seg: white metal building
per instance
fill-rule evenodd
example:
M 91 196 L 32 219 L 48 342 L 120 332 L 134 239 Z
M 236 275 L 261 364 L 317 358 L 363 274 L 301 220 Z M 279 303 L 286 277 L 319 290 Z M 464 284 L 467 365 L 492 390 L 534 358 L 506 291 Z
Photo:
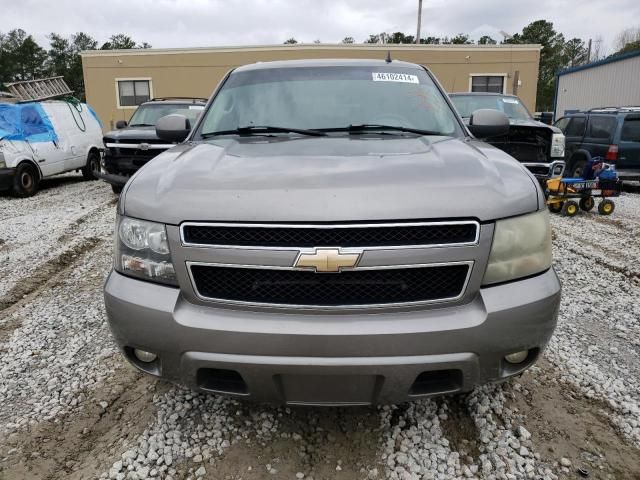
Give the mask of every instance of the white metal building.
M 585 65 L 575 67 L 560 71 L 557 75 L 555 105 L 555 117 L 559 118 L 567 113 L 599 107 L 616 106 L 640 106 L 640 50 L 638 50 Z

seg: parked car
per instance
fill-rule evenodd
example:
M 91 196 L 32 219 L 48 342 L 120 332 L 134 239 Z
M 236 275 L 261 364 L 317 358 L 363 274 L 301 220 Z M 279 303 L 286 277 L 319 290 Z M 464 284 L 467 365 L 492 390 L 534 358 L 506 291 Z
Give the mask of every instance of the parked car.
M 566 137 L 566 160 L 568 168 L 566 174 L 573 177 L 580 177 L 584 168 L 592 157 L 603 157 L 607 162 L 615 164 L 619 177 L 623 179 L 640 181 L 640 107 L 620 107 L 618 108 L 598 108 L 583 112 L 578 112 L 566 115 L 555 122 L 555 126 L 563 131 Z
M 86 180 L 95 180 L 100 167 L 100 151 L 103 147 L 101 125 L 96 115 L 86 104 L 55 100 L 50 101 L 21 103 L 0 103 L 0 190 L 11 190 L 14 195 L 21 197 L 33 196 L 38 190 L 41 179 L 78 169 Z
M 509 118 L 510 126 L 508 134 L 484 139 L 489 143 L 506 152 L 522 163 L 543 183 L 547 178 L 561 176 L 565 168 L 564 159 L 564 149 L 565 137 L 559 129 L 542 122 L 535 120 L 517 96 L 492 93 L 450 93 L 452 101 L 465 122 L 467 123 L 473 111 L 483 108 L 495 109 L 504 113 Z
M 477 110 L 465 126 L 434 76 L 425 67 L 401 61 L 345 60 L 270 61 L 237 68 L 225 77 L 194 127 L 186 116 L 174 113 L 157 121 L 156 132 L 166 143 L 186 140 L 142 167 L 123 189 L 117 212 L 115 265 L 105 284 L 105 303 L 110 328 L 125 357 L 141 371 L 201 390 L 274 403 L 348 405 L 398 402 L 428 396 L 467 391 L 484 382 L 503 381 L 525 370 L 538 359 L 554 331 L 560 298 L 560 283 L 552 267 L 550 223 L 544 193 L 533 175 L 506 153 L 473 137 L 502 135 L 508 128 L 508 118 L 495 110 Z
M 158 119 L 172 113 L 181 113 L 193 122 L 203 110 L 207 100 L 198 98 L 179 97 L 181 98 L 156 98 L 142 104 L 136 109 L 129 122 L 121 120 L 116 123 L 116 130 L 108 132 L 104 137 L 105 149 L 100 177 L 112 186 L 114 192 L 119 193 L 132 174 L 160 153 L 175 145 L 166 142 L 156 137 L 155 126 Z

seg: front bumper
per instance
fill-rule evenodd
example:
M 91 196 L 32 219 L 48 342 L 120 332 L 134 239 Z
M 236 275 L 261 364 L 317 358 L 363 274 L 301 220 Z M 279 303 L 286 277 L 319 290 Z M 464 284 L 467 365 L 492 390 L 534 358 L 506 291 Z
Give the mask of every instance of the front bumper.
M 0 191 L 12 189 L 15 175 L 15 168 L 0 168 Z
M 123 187 L 131 177 L 128 176 L 99 172 L 94 175 L 100 179 L 114 186 Z
M 623 168 L 621 169 L 617 169 L 618 176 L 621 180 L 632 181 L 640 181 L 640 168 L 634 169 Z
M 503 380 L 522 371 L 532 364 L 545 347 L 555 328 L 560 299 L 560 283 L 554 271 L 550 270 L 536 277 L 480 290 L 473 300 L 463 305 L 390 313 L 317 314 L 265 312 L 196 305 L 185 300 L 178 289 L 140 281 L 112 272 L 105 285 L 105 302 L 108 319 L 113 334 L 129 361 L 142 370 L 198 390 L 232 394 L 263 402 L 298 404 L 361 404 L 396 403 L 424 396 L 467 391 L 480 384 Z M 134 347 L 158 354 L 158 360 L 151 364 L 142 364 L 132 354 Z M 529 349 L 530 355 L 522 364 L 513 365 L 503 361 L 506 354 Z M 236 372 L 233 378 L 227 376 L 228 371 Z
M 538 180 L 545 181 L 550 178 L 561 177 L 563 174 L 566 167 L 564 160 L 552 160 L 547 163 L 534 163 L 526 162 L 522 164 L 531 171 Z

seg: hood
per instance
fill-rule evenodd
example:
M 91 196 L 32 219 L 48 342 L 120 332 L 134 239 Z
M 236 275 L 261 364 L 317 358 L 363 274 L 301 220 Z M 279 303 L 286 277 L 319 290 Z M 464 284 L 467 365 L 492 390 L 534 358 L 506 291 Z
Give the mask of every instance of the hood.
M 126 127 L 122 129 L 113 130 L 105 134 L 103 138 L 121 142 L 128 140 L 158 140 L 155 129 L 155 125 L 151 127 Z
M 447 137 L 399 137 L 341 136 L 337 137 L 256 137 L 219 139 L 214 142 L 180 145 L 163 153 L 138 171 L 126 188 L 120 203 L 126 215 L 169 224 L 178 224 L 185 221 L 306 222 L 474 218 L 484 221 L 537 211 L 539 188 L 534 178 L 515 160 L 496 148 L 472 139 L 460 140 Z
M 534 119 L 509 119 L 509 123 L 513 126 L 530 127 L 534 127 L 547 129 L 554 133 L 562 133 L 560 129 L 554 126 L 543 123 Z

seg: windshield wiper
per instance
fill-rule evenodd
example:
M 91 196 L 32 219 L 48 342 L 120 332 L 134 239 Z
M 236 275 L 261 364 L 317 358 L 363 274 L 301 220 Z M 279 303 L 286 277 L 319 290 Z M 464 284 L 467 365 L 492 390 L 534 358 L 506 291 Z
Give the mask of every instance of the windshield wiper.
M 236 129 L 208 132 L 200 134 L 202 138 L 208 138 L 213 136 L 226 135 L 257 135 L 269 133 L 294 133 L 311 136 L 326 136 L 326 133 L 317 130 L 290 128 L 292 127 L 284 127 L 261 125 L 252 125 L 248 126 L 238 127 Z
M 130 127 L 149 127 L 156 126 L 153 124 L 138 123 L 134 124 L 129 124 Z
M 442 132 L 428 130 L 418 129 L 410 127 L 376 124 L 352 124 L 346 127 L 323 128 L 318 130 L 325 132 L 340 132 L 342 131 L 352 133 L 360 133 L 370 131 L 382 131 L 386 130 L 413 133 L 421 135 L 443 135 Z

